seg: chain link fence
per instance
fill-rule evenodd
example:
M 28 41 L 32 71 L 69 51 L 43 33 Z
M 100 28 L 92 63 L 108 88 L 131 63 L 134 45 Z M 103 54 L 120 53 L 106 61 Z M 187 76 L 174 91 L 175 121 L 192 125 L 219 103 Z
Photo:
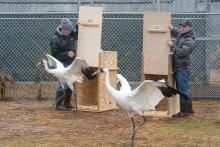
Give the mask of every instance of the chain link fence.
M 220 93 L 218 89 L 220 88 L 220 57 L 217 47 L 220 46 L 220 14 L 219 10 L 220 2 L 212 0 L 188 0 L 184 1 L 180 0 L 61 0 L 9 0 L 0 0 L 0 29 L 1 33 L 0 42 L 0 68 L 2 85 L 7 85 L 0 90 L 2 91 L 6 90 L 5 97 L 28 98 L 46 98 L 55 97 L 55 83 L 56 79 L 47 73 L 43 67 L 35 67 L 39 60 L 39 56 L 43 57 L 46 53 L 50 53 L 49 41 L 56 29 L 62 18 L 69 18 L 75 22 L 78 17 L 78 9 L 80 5 L 87 5 L 102 6 L 104 10 L 103 20 L 102 47 L 103 50 L 114 51 L 118 51 L 118 65 L 120 69 L 120 73 L 124 75 L 131 83 L 141 81 L 141 68 L 143 41 L 143 11 L 172 11 L 172 24 L 177 27 L 179 23 L 184 19 L 190 19 L 193 23 L 195 32 L 197 37 L 196 46 L 193 53 L 193 65 L 192 74 L 190 82 L 191 88 L 191 96 L 197 98 L 216 98 L 220 97 Z

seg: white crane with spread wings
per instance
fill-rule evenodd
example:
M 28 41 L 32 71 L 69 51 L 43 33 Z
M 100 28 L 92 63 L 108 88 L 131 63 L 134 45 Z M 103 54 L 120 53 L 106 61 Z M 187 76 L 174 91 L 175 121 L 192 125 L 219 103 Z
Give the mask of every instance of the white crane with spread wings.
M 102 68 L 97 71 L 93 73 L 94 75 L 100 72 L 104 74 L 105 80 L 105 86 L 110 95 L 116 100 L 116 102 L 120 108 L 124 110 L 128 114 L 131 119 L 133 126 L 132 130 L 131 147 L 132 145 L 133 147 L 134 143 L 135 134 L 139 127 L 136 129 L 134 118 L 135 114 L 136 114 L 140 113 L 143 119 L 143 125 L 145 124 L 147 119 L 145 118 L 144 113 L 144 112 L 152 110 L 154 110 L 156 105 L 165 97 L 170 97 L 179 94 L 183 95 L 182 93 L 171 87 L 166 84 L 164 80 L 155 82 L 157 81 L 146 80 L 141 83 L 136 89 L 132 90 L 126 79 L 121 75 L 116 75 L 120 83 L 121 81 L 121 86 L 120 91 L 119 91 L 115 89 L 110 85 L 109 78 L 109 72 L 107 68 Z
M 66 83 L 71 90 L 73 90 L 73 83 L 78 82 L 82 82 L 82 73 L 81 71 L 86 68 L 89 67 L 88 63 L 83 59 L 79 57 L 76 57 L 74 61 L 67 67 L 64 67 L 64 65 L 62 63 L 52 56 L 48 54 L 46 54 L 46 56 L 48 60 L 42 59 L 41 60 L 37 65 L 42 64 L 44 65 L 46 71 L 56 77 L 60 82 L 63 89 Z M 49 69 L 48 64 L 53 67 L 55 68 L 53 68 Z

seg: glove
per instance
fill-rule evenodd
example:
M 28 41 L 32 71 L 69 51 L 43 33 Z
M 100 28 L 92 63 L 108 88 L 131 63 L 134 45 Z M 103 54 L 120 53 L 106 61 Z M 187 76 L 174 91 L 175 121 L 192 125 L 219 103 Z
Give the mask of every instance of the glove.
M 82 69 L 82 73 L 89 79 L 87 80 L 92 80 L 96 78 L 96 75 L 92 75 L 94 72 L 92 68 L 90 67 L 85 68 L 83 71 Z

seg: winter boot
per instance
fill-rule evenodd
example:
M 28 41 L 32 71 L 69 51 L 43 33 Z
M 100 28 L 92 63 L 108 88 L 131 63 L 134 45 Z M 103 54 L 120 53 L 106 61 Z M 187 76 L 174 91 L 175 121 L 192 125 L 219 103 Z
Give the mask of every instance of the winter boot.
M 192 105 L 192 98 L 189 98 L 189 102 L 188 113 L 194 113 L 194 111 Z
M 71 105 L 71 101 L 72 91 L 71 89 L 66 89 L 66 94 L 64 104 L 65 108 L 71 109 L 75 108 Z
M 171 117 L 178 118 L 184 117 L 188 116 L 188 110 L 189 104 L 189 100 L 181 96 L 180 99 L 180 112 L 176 114 L 175 114 Z
M 58 110 L 62 110 L 62 106 L 64 101 L 64 92 L 62 91 L 56 91 L 56 105 L 55 109 Z

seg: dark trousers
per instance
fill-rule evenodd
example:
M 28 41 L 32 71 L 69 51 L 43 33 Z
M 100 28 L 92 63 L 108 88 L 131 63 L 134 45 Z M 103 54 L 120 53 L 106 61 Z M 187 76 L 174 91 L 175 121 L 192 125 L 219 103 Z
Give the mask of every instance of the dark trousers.
M 67 87 L 67 85 L 65 85 L 64 90 L 62 87 L 59 81 L 58 83 L 57 81 L 56 86 L 56 107 L 61 106 L 67 107 L 71 107 L 71 102 L 70 104 L 72 94 L 72 90 Z
M 176 71 L 175 74 L 176 86 L 177 90 L 185 94 L 186 96 L 187 97 L 180 96 L 180 112 L 188 113 L 190 105 L 190 103 L 192 108 L 192 102 L 190 97 L 189 96 L 189 80 L 191 73 L 190 71 Z
M 176 71 L 175 74 L 176 86 L 177 90 L 183 93 L 187 96 L 189 97 L 189 80 L 191 73 L 190 71 Z

